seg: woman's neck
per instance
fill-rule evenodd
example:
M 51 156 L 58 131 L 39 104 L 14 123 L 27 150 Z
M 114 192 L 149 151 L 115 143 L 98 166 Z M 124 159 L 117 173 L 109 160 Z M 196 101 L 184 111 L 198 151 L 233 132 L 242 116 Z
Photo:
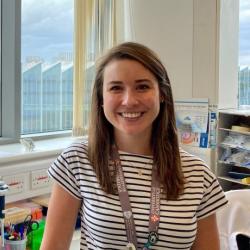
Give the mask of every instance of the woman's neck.
M 148 138 L 144 136 L 125 135 L 125 136 L 118 134 L 120 135 L 115 135 L 115 141 L 118 148 L 118 150 L 124 151 L 129 153 L 145 155 L 152 155 L 152 149 L 150 141 L 150 137 Z

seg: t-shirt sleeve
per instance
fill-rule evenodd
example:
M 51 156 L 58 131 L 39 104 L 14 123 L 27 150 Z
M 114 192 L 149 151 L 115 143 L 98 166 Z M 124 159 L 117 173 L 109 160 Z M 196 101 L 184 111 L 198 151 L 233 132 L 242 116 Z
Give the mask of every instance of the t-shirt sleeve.
M 214 213 L 221 208 L 225 206 L 228 202 L 222 189 L 216 177 L 210 170 L 210 169 L 206 168 L 204 171 L 204 192 L 203 197 L 197 211 L 197 218 L 198 220 L 206 217 L 213 214 Z
M 56 182 L 77 199 L 82 199 L 80 192 L 80 189 L 79 184 L 75 176 L 75 174 L 72 168 L 73 168 L 73 164 L 68 161 L 67 151 L 65 151 L 59 155 L 57 159 L 53 162 L 48 170 L 48 172 L 49 176 L 55 180 Z

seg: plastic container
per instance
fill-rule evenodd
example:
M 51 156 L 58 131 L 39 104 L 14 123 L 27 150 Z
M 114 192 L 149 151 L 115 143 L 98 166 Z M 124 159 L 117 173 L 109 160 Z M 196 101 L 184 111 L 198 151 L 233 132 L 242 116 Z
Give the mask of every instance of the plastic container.
M 37 230 L 33 230 L 32 232 L 28 234 L 28 239 L 27 246 L 28 246 L 30 250 L 39 250 L 41 244 L 44 231 L 45 224 L 45 220 L 41 220 L 39 223 L 39 228 Z
M 26 243 L 27 239 L 22 239 L 24 240 L 15 240 L 17 241 L 11 240 L 5 240 L 5 243 L 4 250 L 25 250 L 26 248 Z

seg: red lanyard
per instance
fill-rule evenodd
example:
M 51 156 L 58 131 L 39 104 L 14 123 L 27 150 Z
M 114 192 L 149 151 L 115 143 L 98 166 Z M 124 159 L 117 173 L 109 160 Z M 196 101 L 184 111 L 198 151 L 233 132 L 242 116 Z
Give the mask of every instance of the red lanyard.
M 117 174 L 116 172 L 116 177 L 117 187 L 121 204 L 122 209 L 125 223 L 126 231 L 128 242 L 127 249 L 132 250 L 138 249 L 137 239 L 135 226 L 131 207 L 128 193 L 122 168 L 118 151 L 115 145 L 112 148 L 112 159 L 116 168 Z M 151 194 L 150 206 L 149 227 L 149 232 L 148 241 L 144 245 L 143 250 L 151 249 L 149 248 L 157 243 L 158 239 L 158 233 L 157 235 L 159 225 L 160 215 L 160 184 L 157 178 L 157 174 L 155 166 L 153 166 L 152 171 Z

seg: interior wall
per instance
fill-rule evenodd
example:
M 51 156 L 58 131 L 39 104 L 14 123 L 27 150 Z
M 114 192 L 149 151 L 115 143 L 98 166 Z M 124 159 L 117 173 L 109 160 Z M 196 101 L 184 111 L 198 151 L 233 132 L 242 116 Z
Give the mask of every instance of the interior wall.
M 153 0 L 131 0 L 131 16 L 132 34 L 134 34 L 133 40 L 147 45 L 158 53 L 167 69 L 173 88 L 174 98 L 188 98 L 192 97 L 192 81 L 193 39 L 193 0 Z
M 235 108 L 237 105 L 237 85 L 238 87 L 237 72 L 238 42 L 238 10 L 239 0 L 174 0 L 124 0 L 122 5 L 124 10 L 124 20 L 127 25 L 124 30 L 129 32 L 129 35 L 120 37 L 120 41 L 127 40 L 132 40 L 143 43 L 157 52 L 167 68 L 172 85 L 175 99 L 180 98 L 208 98 L 210 103 L 218 105 L 221 108 Z
M 218 84 L 217 59 L 217 31 L 218 27 L 217 25 L 218 21 L 217 16 L 217 0 L 194 0 L 193 3 L 194 10 L 193 21 L 194 30 L 193 35 L 193 76 L 192 93 L 192 97 L 197 98 L 209 98 L 210 104 L 217 104 L 218 102 L 217 88 Z
M 238 55 L 239 49 L 238 45 L 239 41 L 239 0 L 220 0 L 219 11 L 220 21 L 219 19 L 220 28 L 218 37 L 219 37 L 218 45 L 219 47 L 219 55 L 218 66 L 219 72 L 218 105 L 219 109 L 238 108 Z

